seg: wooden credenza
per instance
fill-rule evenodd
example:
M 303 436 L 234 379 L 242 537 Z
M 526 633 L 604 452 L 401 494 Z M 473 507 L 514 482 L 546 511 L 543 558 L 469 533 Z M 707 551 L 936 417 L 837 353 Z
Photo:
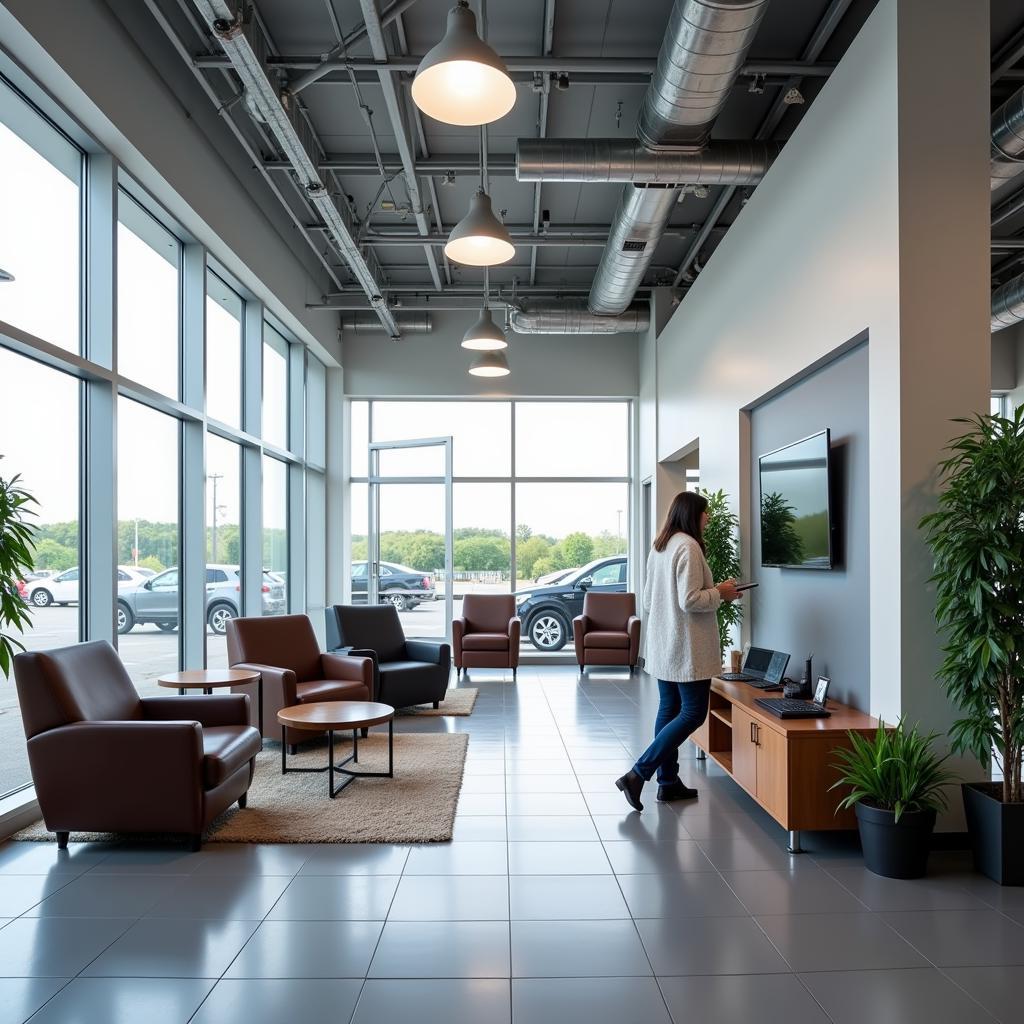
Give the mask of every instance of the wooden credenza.
M 708 718 L 691 738 L 700 750 L 722 767 L 766 812 L 789 832 L 789 852 L 800 853 L 800 831 L 806 830 L 856 829 L 856 819 L 853 810 L 835 812 L 843 791 L 830 789 L 838 776 L 833 766 L 836 748 L 849 747 L 848 730 L 867 735 L 877 730 L 878 719 L 831 700 L 827 702 L 832 717 L 821 719 L 779 719 L 755 705 L 756 698 L 782 695 L 757 690 L 744 683 L 713 678 Z

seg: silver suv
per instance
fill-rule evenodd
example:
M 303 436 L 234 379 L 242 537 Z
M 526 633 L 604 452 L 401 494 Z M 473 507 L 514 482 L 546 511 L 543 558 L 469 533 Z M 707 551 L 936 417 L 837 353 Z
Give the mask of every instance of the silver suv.
M 141 586 L 119 593 L 116 610 L 116 626 L 118 634 L 127 634 L 138 624 L 153 623 L 162 631 L 169 632 L 177 628 L 179 611 L 179 569 L 173 567 L 149 579 Z M 206 566 L 206 620 L 211 631 L 218 635 L 226 634 L 226 621 L 239 615 L 241 607 L 241 588 L 240 569 L 239 565 L 211 564 Z M 284 614 L 286 610 L 285 584 L 281 578 L 268 570 L 263 570 L 262 595 L 262 615 Z

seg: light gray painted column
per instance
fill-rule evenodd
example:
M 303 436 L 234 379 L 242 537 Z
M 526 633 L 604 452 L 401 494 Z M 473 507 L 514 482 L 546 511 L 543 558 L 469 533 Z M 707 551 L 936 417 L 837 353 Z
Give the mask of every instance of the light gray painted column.
M 182 665 L 186 668 L 206 667 L 206 611 L 205 427 L 204 421 L 184 420 L 182 424 L 180 497 L 180 570 L 179 589 L 180 613 L 179 640 Z M 205 319 L 206 267 L 205 250 L 199 244 L 186 244 L 183 250 L 182 285 L 182 399 L 185 405 L 205 410 Z
M 348 444 L 350 413 L 344 392 L 344 374 L 342 368 L 328 368 L 326 376 L 326 457 L 327 461 L 325 543 L 327 604 L 344 603 L 350 597 L 351 555 L 350 547 L 345 544 L 345 531 L 349 516 L 350 489 L 348 484 L 349 466 Z
M 116 640 L 113 618 L 117 589 L 117 496 L 116 395 L 113 383 L 87 380 L 83 387 L 81 430 L 83 458 L 80 506 L 81 569 L 80 635 L 85 639 Z M 89 272 L 86 279 L 85 357 L 112 368 L 116 357 L 116 252 L 117 164 L 111 156 L 92 155 L 89 159 L 89 172 L 86 179 L 85 258 Z
M 306 483 L 304 467 L 292 463 L 288 467 L 288 564 L 287 583 L 289 612 L 302 614 L 306 609 L 306 528 L 305 509 Z M 305 434 L 305 401 L 306 351 L 303 345 L 290 344 L 288 351 L 288 428 L 289 448 L 297 457 L 304 458 L 306 449 Z

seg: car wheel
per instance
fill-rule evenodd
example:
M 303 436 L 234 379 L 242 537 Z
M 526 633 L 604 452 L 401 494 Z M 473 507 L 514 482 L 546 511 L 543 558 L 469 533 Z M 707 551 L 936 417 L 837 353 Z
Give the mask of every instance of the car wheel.
M 122 602 L 118 602 L 116 608 L 116 615 L 115 620 L 117 633 L 120 635 L 126 634 L 132 630 L 136 622 L 135 617 L 130 608 Z
M 48 591 L 43 588 L 38 588 L 31 593 L 31 601 L 34 606 L 40 608 L 49 606 L 52 602 L 52 596 Z
M 157 622 L 155 624 L 161 632 L 169 633 L 174 631 L 177 627 L 177 623 L 163 622 Z
M 545 611 L 540 613 L 531 621 L 528 632 L 529 637 L 534 646 L 540 650 L 549 651 L 558 651 L 567 643 L 568 625 L 566 621 L 560 614 L 550 611 Z
M 399 593 L 386 593 L 381 596 L 381 602 L 391 604 L 399 612 L 407 610 L 408 606 L 408 602 L 405 596 Z
M 229 605 L 221 603 L 213 606 L 208 613 L 208 625 L 213 632 L 218 635 L 225 635 L 228 621 L 235 617 L 235 612 Z

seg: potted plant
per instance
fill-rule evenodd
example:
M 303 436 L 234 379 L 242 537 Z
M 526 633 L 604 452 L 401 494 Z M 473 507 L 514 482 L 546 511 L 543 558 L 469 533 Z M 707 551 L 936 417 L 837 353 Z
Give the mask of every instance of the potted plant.
M 715 581 L 740 578 L 741 568 L 737 538 L 738 528 L 738 518 L 728 505 L 728 495 L 722 490 L 715 491 L 701 490 L 700 494 L 707 499 L 709 520 L 704 533 L 706 559 Z M 739 601 L 721 603 L 717 613 L 723 663 L 733 627 L 739 625 L 743 615 L 743 603 Z
M 893 729 L 881 722 L 873 738 L 849 731 L 849 748 L 836 749 L 837 762 L 832 766 L 840 772 L 838 781 L 830 788 L 849 787 L 849 793 L 840 801 L 837 810 L 854 807 L 866 866 L 874 873 L 888 877 L 904 879 L 921 877 L 925 874 L 937 810 L 947 805 L 943 789 L 953 778 L 943 766 L 949 755 L 938 756 L 933 749 L 937 734 L 921 735 L 916 727 L 908 730 L 902 718 Z
M 968 828 L 977 869 L 1002 884 L 1024 884 L 1024 790 L 1021 783 L 1024 752 L 1024 454 L 1024 406 L 1011 417 L 979 415 L 969 419 L 970 429 L 952 442 L 940 467 L 946 485 L 938 500 L 938 509 L 920 521 L 933 555 L 937 621 L 944 632 L 944 658 L 938 673 L 947 693 L 963 714 L 951 727 L 952 749 L 973 755 L 988 770 L 994 759 L 1002 781 L 969 783 L 962 786 Z
M 21 630 L 31 624 L 28 609 L 18 590 L 18 581 L 33 566 L 33 536 L 36 528 L 27 518 L 35 514 L 30 506 L 36 502 L 20 485 L 20 476 L 16 475 L 9 479 L 0 476 L 0 672 L 8 678 L 14 654 L 25 647 L 5 630 L 9 628 Z

